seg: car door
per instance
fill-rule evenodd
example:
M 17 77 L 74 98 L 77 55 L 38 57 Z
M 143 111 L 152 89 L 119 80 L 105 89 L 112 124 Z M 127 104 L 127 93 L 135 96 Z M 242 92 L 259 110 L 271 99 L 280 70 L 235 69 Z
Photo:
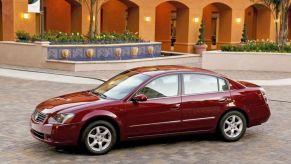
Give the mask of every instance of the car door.
M 135 95 L 142 94 L 148 97 L 147 101 L 141 102 L 136 102 L 128 101 L 125 106 L 127 116 L 126 117 L 126 134 L 130 137 L 138 136 L 151 135 L 174 132 L 180 127 L 181 119 L 181 113 L 180 109 L 181 99 L 180 93 L 181 89 L 180 84 L 180 79 L 178 74 L 173 74 L 171 75 L 167 75 L 160 77 L 158 77 L 147 84 L 138 91 Z
M 182 125 L 185 130 L 206 130 L 211 129 L 216 127 L 216 122 L 218 118 L 225 110 L 230 101 L 230 94 L 228 82 L 225 79 L 214 76 L 202 74 L 197 74 L 194 73 L 190 74 L 182 74 L 183 91 L 181 108 L 182 114 Z

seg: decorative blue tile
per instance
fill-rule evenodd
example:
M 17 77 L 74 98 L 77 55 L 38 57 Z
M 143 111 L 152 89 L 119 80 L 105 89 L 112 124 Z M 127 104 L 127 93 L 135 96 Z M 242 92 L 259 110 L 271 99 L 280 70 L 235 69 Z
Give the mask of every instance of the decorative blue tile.
M 77 47 L 66 47 L 68 46 L 60 47 L 56 47 L 52 46 L 48 48 L 48 54 L 47 58 L 49 59 L 60 60 L 81 61 L 102 61 L 123 60 L 138 59 L 147 58 L 160 57 L 161 55 L 161 45 L 159 44 L 137 44 L 139 45 L 115 46 L 100 46 L 96 47 L 96 46 L 81 47 L 75 46 Z M 62 51 L 66 49 L 70 51 L 70 55 L 67 59 L 63 59 L 62 55 Z M 94 53 L 92 57 L 88 57 L 86 53 L 88 49 L 93 49 Z M 116 56 L 115 52 L 117 48 L 121 48 L 121 56 Z M 148 52 L 148 47 L 152 46 L 154 49 L 153 55 Z M 133 55 L 132 53 L 132 49 L 134 48 L 137 47 L 138 51 L 137 55 Z
M 60 59 L 58 57 L 58 49 L 52 48 L 48 48 L 48 59 L 52 59 L 56 60 Z

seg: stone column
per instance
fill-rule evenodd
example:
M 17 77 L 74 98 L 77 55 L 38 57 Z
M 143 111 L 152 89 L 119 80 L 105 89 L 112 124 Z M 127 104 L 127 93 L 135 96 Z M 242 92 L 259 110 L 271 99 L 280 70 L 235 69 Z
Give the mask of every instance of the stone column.
M 194 53 L 195 49 L 194 50 L 194 46 L 198 40 L 200 24 L 201 24 L 203 13 L 203 9 L 201 8 L 190 8 L 189 13 L 189 25 L 188 23 L 189 28 L 188 37 L 187 50 L 186 52 L 190 53 Z
M 3 36 L 3 40 L 9 41 L 11 40 L 15 40 L 15 36 L 14 21 L 14 1 L 12 0 L 2 0 L 2 18 Z
M 243 9 L 233 9 L 232 12 L 231 29 L 230 36 L 231 34 L 231 39 L 230 43 L 233 44 L 239 44 L 241 40 L 242 33 L 244 24 L 245 10 Z
M 150 3 L 148 3 L 148 5 L 139 6 L 139 36 L 143 39 L 149 41 L 155 41 L 155 6 Z

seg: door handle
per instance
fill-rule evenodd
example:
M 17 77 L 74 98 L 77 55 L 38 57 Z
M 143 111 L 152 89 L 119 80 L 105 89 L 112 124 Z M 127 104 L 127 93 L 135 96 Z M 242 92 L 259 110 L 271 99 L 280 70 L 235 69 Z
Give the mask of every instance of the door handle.
M 172 105 L 174 106 L 169 109 L 173 110 L 179 110 L 181 105 L 182 104 L 174 104 L 176 105 Z

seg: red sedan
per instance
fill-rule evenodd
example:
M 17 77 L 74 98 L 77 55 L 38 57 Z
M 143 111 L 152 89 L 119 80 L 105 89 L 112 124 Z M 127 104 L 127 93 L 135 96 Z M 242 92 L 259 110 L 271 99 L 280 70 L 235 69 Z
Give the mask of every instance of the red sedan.
M 254 84 L 246 82 L 237 82 L 217 73 L 203 69 L 178 66 L 155 66 L 151 67 L 142 67 L 129 70 L 122 73 L 110 79 L 97 88 L 89 91 L 74 93 L 50 99 L 38 105 L 31 118 L 31 133 L 37 139 L 52 145 L 81 145 L 92 154 L 104 154 L 111 150 L 117 142 L 132 139 L 183 134 L 189 133 L 216 132 L 220 133 L 223 139 L 227 141 L 237 141 L 244 135 L 246 128 L 264 123 L 270 118 L 270 111 L 266 95 L 264 89 Z

